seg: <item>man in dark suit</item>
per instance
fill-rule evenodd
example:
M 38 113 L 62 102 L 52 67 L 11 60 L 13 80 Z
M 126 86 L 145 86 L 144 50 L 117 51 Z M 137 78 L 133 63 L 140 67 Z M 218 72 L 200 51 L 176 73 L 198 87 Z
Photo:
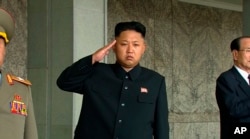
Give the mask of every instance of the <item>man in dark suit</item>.
M 230 69 L 221 74 L 218 78 L 216 84 L 216 97 L 217 101 L 220 111 L 221 135 L 221 139 L 241 138 L 245 135 L 243 134 L 240 135 L 241 132 L 237 132 L 237 126 L 241 126 L 247 123 L 250 123 L 250 88 L 249 84 L 250 64 L 250 36 L 244 36 L 234 39 L 231 43 L 231 50 L 234 62 L 234 66 Z M 238 134 L 238 137 L 235 136 Z
M 144 41 L 146 30 L 145 26 L 138 22 L 131 21 L 133 22 L 122 22 L 117 24 L 115 28 L 115 40 L 106 46 L 98 50 L 93 54 L 83 58 L 71 65 L 62 72 L 57 81 L 58 87 L 66 91 L 79 93 L 84 95 L 80 117 L 75 132 L 75 139 L 158 139 L 169 139 L 168 110 L 167 99 L 166 95 L 165 78 L 161 75 L 153 71 L 140 66 L 139 62 L 146 49 L 146 46 Z M 108 53 L 112 47 L 116 57 L 116 63 L 110 64 L 99 63 Z
M 27 80 L 22 79 L 22 78 L 11 75 L 2 69 L 2 65 L 3 65 L 6 53 L 6 48 L 14 33 L 14 21 L 11 16 L 8 12 L 1 8 L 0 9 L 0 139 L 38 139 L 37 129 L 36 124 L 31 93 L 31 89 L 30 87 L 31 83 Z

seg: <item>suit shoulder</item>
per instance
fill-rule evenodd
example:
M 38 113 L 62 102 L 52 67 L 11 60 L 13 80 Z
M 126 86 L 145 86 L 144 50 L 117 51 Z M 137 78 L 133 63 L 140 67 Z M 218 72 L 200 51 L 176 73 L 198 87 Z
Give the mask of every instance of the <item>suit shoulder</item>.
M 10 85 L 14 85 L 16 81 L 17 82 L 28 86 L 31 86 L 32 85 L 30 81 L 26 79 L 24 79 L 20 77 L 10 74 L 6 74 L 7 80 L 7 81 Z
M 222 72 L 216 80 L 217 82 L 221 82 L 228 81 L 232 82 L 236 80 L 238 77 L 238 79 L 241 78 L 243 79 L 240 74 L 237 70 L 238 69 L 232 68 L 226 71 Z
M 232 69 L 228 69 L 228 70 L 221 73 L 218 78 L 223 77 L 230 77 L 234 76 L 237 72 L 238 71 L 234 68 L 230 68 Z

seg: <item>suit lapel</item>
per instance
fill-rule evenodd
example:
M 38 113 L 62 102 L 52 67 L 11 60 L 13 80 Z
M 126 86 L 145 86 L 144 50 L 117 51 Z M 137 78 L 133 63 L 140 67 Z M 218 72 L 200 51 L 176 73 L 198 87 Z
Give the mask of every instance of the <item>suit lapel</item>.
M 247 96 L 250 96 L 250 87 L 243 77 L 241 75 L 234 66 L 231 70 L 236 80 L 239 84 L 239 86 L 242 90 Z

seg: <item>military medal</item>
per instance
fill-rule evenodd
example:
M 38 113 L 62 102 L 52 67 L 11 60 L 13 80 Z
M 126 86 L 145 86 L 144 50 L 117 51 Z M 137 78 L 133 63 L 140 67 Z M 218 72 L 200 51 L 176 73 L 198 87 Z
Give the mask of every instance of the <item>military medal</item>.
M 14 96 L 14 100 L 10 102 L 10 107 L 11 113 L 15 114 L 24 115 L 22 116 L 27 116 L 27 110 L 26 106 L 22 100 L 21 96 L 20 96 L 16 94 Z

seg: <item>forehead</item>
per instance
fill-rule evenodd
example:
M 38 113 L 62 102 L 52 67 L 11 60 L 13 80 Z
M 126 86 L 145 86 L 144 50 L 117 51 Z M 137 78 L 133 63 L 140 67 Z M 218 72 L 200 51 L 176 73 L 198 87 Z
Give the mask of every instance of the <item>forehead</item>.
M 5 48 L 6 44 L 4 39 L 0 38 L 0 47 L 1 49 Z
M 0 36 L 0 42 L 5 42 L 5 39 L 4 38 Z
M 138 32 L 133 30 L 124 30 L 126 31 L 122 31 L 118 37 L 117 35 L 117 38 L 126 37 L 138 37 L 143 38 L 141 33 Z
M 250 48 L 250 38 L 242 38 L 240 41 L 240 46 L 246 48 L 244 47 L 249 48 Z

